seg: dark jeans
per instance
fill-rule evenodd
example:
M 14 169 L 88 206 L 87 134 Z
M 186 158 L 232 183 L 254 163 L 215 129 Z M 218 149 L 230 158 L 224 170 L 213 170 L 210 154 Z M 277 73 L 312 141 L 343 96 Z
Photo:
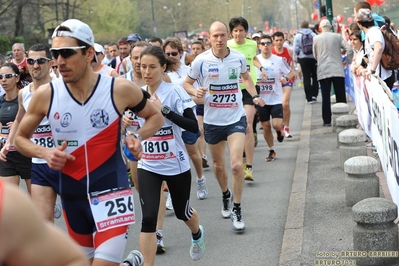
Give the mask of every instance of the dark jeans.
M 303 82 L 306 98 L 308 102 L 312 101 L 312 97 L 317 97 L 318 93 L 317 69 L 317 61 L 313 58 L 300 58 L 299 57 L 298 62 L 300 64 L 303 76 Z
M 346 99 L 345 86 L 344 77 L 330 77 L 332 78 L 328 78 L 320 80 L 319 81 L 321 86 L 322 98 L 322 116 L 324 124 L 331 124 L 331 98 L 330 100 L 331 94 L 331 84 L 333 84 L 337 103 L 341 102 L 346 103 Z
M 393 85 L 395 82 L 395 73 L 392 69 L 392 73 L 390 77 L 384 80 L 384 81 L 389 89 L 392 90 L 393 86 Z

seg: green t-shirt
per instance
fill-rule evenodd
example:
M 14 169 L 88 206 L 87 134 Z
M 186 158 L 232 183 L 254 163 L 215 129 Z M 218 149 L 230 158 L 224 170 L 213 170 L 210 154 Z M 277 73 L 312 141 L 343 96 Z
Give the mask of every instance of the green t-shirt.
M 254 58 L 257 54 L 257 44 L 255 41 L 245 38 L 245 43 L 243 44 L 237 44 L 234 39 L 232 39 L 228 40 L 227 45 L 230 49 L 237 51 L 241 53 L 245 56 L 247 65 L 247 70 L 249 73 L 255 85 L 257 81 L 257 73 L 255 68 L 256 68 L 253 63 Z M 244 85 L 243 85 L 240 80 L 240 87 L 241 89 L 245 89 Z

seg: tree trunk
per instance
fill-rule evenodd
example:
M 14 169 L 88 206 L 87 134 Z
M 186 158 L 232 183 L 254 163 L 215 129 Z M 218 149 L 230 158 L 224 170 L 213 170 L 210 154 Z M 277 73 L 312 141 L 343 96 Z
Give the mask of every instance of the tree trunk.
M 24 5 L 24 1 L 22 0 L 18 1 L 15 17 L 15 29 L 14 36 L 23 36 L 24 28 L 23 17 L 22 13 Z

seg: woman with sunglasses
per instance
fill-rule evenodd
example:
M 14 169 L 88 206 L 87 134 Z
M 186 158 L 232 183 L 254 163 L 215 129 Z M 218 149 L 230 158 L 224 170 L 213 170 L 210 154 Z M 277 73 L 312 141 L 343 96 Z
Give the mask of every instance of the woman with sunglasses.
M 57 65 L 53 65 L 51 69 L 50 70 L 50 75 L 52 79 L 62 78 L 59 72 L 58 67 Z
M 205 178 L 203 174 L 202 157 L 200 153 L 198 143 L 197 141 L 201 133 L 198 129 L 198 132 L 193 133 L 188 131 L 183 131 L 182 136 L 187 152 L 193 163 L 197 176 L 197 198 L 202 200 L 208 196 L 208 191 L 206 185 Z M 171 80 L 172 84 L 182 86 L 187 76 L 187 74 L 190 68 L 187 66 L 181 63 L 181 58 L 184 52 L 182 44 L 179 38 L 174 37 L 166 39 L 163 45 L 163 49 L 165 53 L 168 57 L 172 57 L 178 61 L 177 70 L 167 72 Z M 170 195 L 168 195 L 167 208 L 171 209 L 170 202 Z
M 12 125 L 18 111 L 18 94 L 20 82 L 20 74 L 17 66 L 12 63 L 5 63 L 0 69 L 0 81 L 2 86 L 6 93 L 0 100 L 1 104 L 0 111 L 0 117 L 2 140 L 2 145 L 6 142 Z M 31 173 L 31 158 L 25 156 L 18 152 L 12 144 L 9 149 L 10 152 L 6 155 L 7 162 L 0 161 L 0 179 L 19 185 L 20 178 L 24 179 L 29 193 L 30 193 Z
M 172 198 L 176 217 L 186 223 L 192 234 L 192 244 L 190 250 L 190 255 L 193 260 L 200 260 L 205 250 L 203 238 L 204 233 L 203 227 L 199 225 L 197 212 L 190 205 L 190 198 L 191 180 L 190 165 L 182 137 L 182 129 L 195 133 L 198 132 L 198 124 L 192 108 L 195 104 L 183 88 L 172 83 L 167 83 L 162 80 L 164 71 L 172 71 L 176 69 L 178 59 L 165 56 L 161 47 L 151 46 L 141 52 L 140 58 L 141 66 L 141 72 L 146 83 L 143 87 L 151 96 L 151 101 L 159 108 L 166 119 L 161 129 L 153 136 L 142 142 L 143 149 L 142 158 L 138 162 L 138 178 L 140 190 L 140 200 L 142 212 L 142 225 L 139 243 L 141 251 L 145 260 L 145 265 L 154 265 L 157 247 L 156 238 L 156 230 L 160 196 L 159 192 L 163 181 L 167 181 L 170 194 Z M 145 119 L 138 117 L 141 126 Z

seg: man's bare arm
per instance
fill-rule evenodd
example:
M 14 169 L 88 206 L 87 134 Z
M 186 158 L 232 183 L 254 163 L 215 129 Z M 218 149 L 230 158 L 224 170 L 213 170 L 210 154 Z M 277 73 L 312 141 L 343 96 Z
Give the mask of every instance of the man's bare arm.
M 67 236 L 51 224 L 43 220 L 40 216 L 38 211 L 27 195 L 16 187 L 6 184 L 4 184 L 3 205 L 0 223 L 0 262 L 4 262 L 7 265 L 23 265 L 32 266 L 36 265 L 47 266 L 55 265 L 76 266 L 89 266 L 89 261 L 78 246 Z
M 115 98 L 116 103 L 120 113 L 124 113 L 123 112 L 127 106 L 134 111 L 136 106 L 138 106 L 143 101 L 144 95 L 141 89 L 135 84 L 127 80 L 121 79 L 116 79 L 114 84 Z M 137 115 L 145 119 L 144 125 L 137 131 L 141 136 L 144 140 L 145 139 L 152 136 L 161 128 L 164 123 L 164 118 L 159 109 L 151 102 L 145 99 L 145 104 L 143 109 L 138 111 Z
M 32 97 L 29 107 L 25 114 L 21 120 L 16 133 L 15 138 L 14 144 L 18 150 L 23 154 L 28 157 L 33 157 L 44 158 L 44 155 L 47 148 L 33 143 L 30 138 L 34 131 L 38 126 L 47 113 L 50 105 L 51 89 L 49 83 L 41 86 L 37 89 Z

